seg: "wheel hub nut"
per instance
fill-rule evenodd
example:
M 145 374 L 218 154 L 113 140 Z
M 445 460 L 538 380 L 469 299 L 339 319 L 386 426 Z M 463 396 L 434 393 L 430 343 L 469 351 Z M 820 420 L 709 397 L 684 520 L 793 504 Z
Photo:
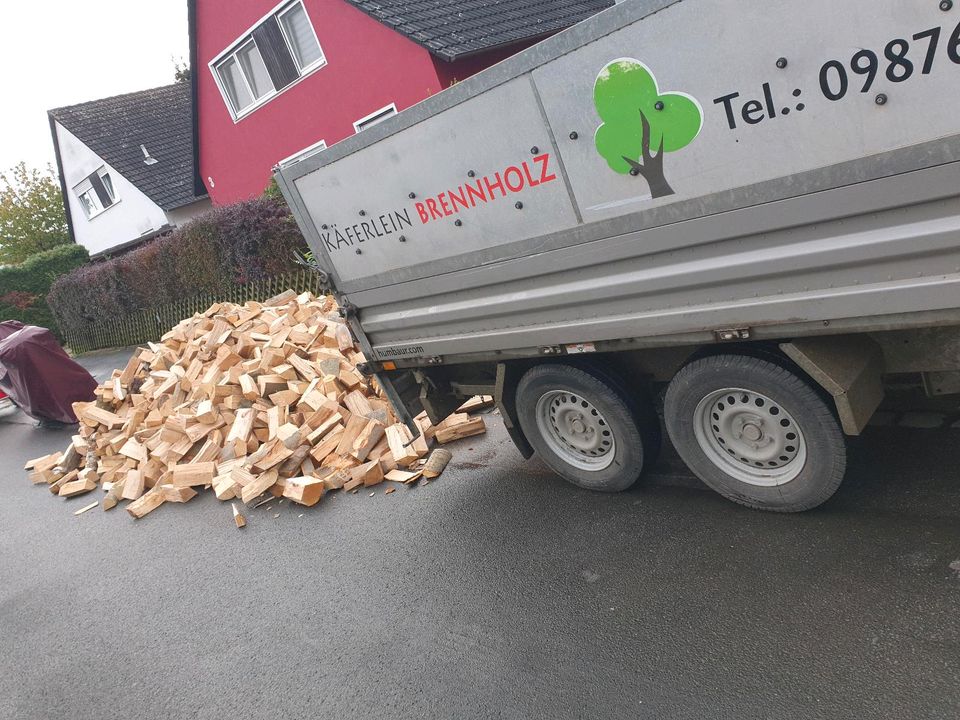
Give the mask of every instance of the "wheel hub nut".
M 748 441 L 755 442 L 761 439 L 762 435 L 761 429 L 752 423 L 747 423 L 743 429 L 743 435 Z

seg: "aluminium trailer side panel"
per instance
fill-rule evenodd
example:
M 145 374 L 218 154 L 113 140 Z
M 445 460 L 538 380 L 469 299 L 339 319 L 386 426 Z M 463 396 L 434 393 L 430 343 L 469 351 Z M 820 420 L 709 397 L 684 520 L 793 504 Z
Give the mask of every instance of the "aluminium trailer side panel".
M 960 12 L 941 12 L 936 3 L 854 0 L 846 3 L 743 0 L 662 2 L 631 0 L 399 115 L 367 138 L 356 137 L 302 164 L 282 169 L 280 180 L 310 242 L 360 315 L 363 330 L 380 358 L 483 353 L 622 338 L 649 338 L 653 343 L 730 326 L 776 328 L 844 321 L 846 330 L 912 322 L 928 313 L 960 316 L 960 61 Z M 611 119 L 608 106 L 594 103 L 594 80 L 612 61 L 644 67 L 667 111 L 675 103 L 699 106 L 703 123 L 692 141 L 661 156 L 669 193 L 653 178 L 616 172 L 593 140 L 598 127 Z M 494 183 L 491 197 L 462 208 L 450 198 L 472 182 Z M 495 186 L 510 175 L 506 192 Z
M 555 153 L 549 152 L 550 139 L 528 77 L 521 77 L 497 86 L 469 101 L 403 130 L 389 138 L 296 181 L 297 187 L 310 216 L 320 220 L 320 235 L 324 248 L 332 257 L 340 287 L 368 278 L 371 272 L 429 262 L 434 263 L 453 256 L 477 252 L 496 244 L 567 229 L 577 224 L 570 197 L 555 168 Z M 432 205 L 440 212 L 452 202 L 444 198 L 442 203 L 430 195 L 436 187 L 459 187 L 469 180 L 472 171 L 476 203 L 477 183 L 487 199 L 482 223 L 462 212 L 459 227 L 452 216 L 441 222 L 422 223 L 419 209 Z M 533 202 L 533 192 L 512 193 L 508 188 L 528 184 L 527 173 L 536 183 L 543 177 L 554 178 L 536 188 L 537 212 L 519 212 L 516 202 Z M 469 141 L 457 128 L 470 128 Z M 509 168 L 517 168 L 506 176 L 502 174 Z M 544 152 L 530 153 L 534 146 Z M 460 198 L 467 203 L 466 191 Z

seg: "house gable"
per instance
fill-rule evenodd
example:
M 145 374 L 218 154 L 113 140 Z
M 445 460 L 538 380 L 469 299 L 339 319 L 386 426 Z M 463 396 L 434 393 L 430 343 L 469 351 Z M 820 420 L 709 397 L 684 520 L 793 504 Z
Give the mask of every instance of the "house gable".
M 189 83 L 175 84 L 54 109 L 49 114 L 89 148 L 117 169 L 160 207 L 169 209 L 192 203 L 205 193 L 197 191 L 193 158 L 192 126 L 193 110 Z
M 62 186 L 65 190 L 64 200 L 69 214 L 75 241 L 87 248 L 91 255 L 102 253 L 163 228 L 168 224 L 166 212 L 117 169 L 59 123 L 54 121 L 54 130 L 62 167 Z M 96 175 L 98 171 L 108 173 L 114 199 L 111 205 L 89 218 L 77 192 L 91 176 Z

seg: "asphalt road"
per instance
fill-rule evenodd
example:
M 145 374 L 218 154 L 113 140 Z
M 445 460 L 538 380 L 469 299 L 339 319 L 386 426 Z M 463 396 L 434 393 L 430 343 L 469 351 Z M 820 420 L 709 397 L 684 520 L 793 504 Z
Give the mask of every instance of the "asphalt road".
M 669 459 L 648 483 L 617 496 L 591 494 L 560 482 L 536 461 L 523 462 L 493 415 L 488 436 L 461 442 L 449 471 L 429 485 L 396 492 L 327 497 L 312 510 L 280 503 L 248 512 L 248 528 L 236 530 L 229 509 L 210 494 L 183 506 L 165 506 L 138 522 L 120 510 L 72 515 L 94 495 L 64 501 L 29 483 L 20 469 L 26 459 L 65 446 L 69 432 L 36 430 L 21 416 L 0 424 L 3 497 L 0 507 L 0 718 L 136 719 L 141 718 L 510 718 L 734 718 L 957 718 L 960 710 L 960 432 L 875 428 L 853 443 L 849 480 L 824 508 L 801 515 L 762 514 L 734 506 L 680 475 Z M 116 355 L 86 360 L 100 371 L 116 365 Z

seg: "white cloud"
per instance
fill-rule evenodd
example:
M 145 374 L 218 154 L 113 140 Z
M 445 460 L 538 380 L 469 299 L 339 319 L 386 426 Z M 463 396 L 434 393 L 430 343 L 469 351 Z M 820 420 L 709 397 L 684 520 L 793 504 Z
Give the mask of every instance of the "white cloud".
M 33 0 L 29 2 L 3 2 L 0 6 L 0 67 L 4 68 L 3 108 L 0 114 L 0 169 L 8 168 L 22 160 L 34 167 L 54 163 L 54 152 L 46 113 L 48 109 L 173 83 L 174 66 L 171 57 L 188 60 L 187 13 L 186 0 L 87 0 Z

